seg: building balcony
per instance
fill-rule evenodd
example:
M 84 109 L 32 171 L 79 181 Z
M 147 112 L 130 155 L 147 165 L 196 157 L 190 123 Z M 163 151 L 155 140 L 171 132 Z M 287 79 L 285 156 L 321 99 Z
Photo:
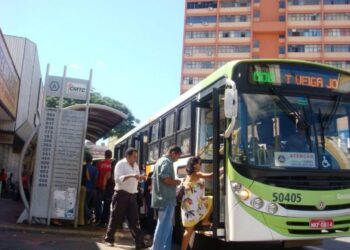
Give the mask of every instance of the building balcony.
M 215 29 L 216 25 L 216 23 L 210 23 L 205 22 L 201 23 L 194 23 L 186 24 L 186 31 L 193 30 L 206 30 Z
M 288 51 L 287 58 L 292 59 L 310 60 L 317 60 L 321 58 L 322 54 L 321 52 L 289 52 Z
M 350 27 L 350 21 L 348 20 L 325 20 L 324 23 L 324 27 L 335 28 L 339 28 L 343 27 L 346 28 Z
M 291 5 L 287 5 L 286 8 L 287 11 L 290 12 L 296 12 L 300 13 L 311 12 L 316 12 L 321 10 L 321 5 Z
M 320 20 L 317 20 L 313 21 L 288 21 L 288 27 L 286 28 L 316 28 L 321 27 L 321 22 Z
M 300 43 L 305 44 L 316 43 L 320 43 L 322 41 L 322 37 L 317 37 L 299 36 L 289 36 L 287 39 L 287 43 Z
M 249 44 L 251 39 L 249 38 L 251 37 L 237 37 L 225 38 L 221 37 L 220 39 L 219 37 L 219 43 L 222 44 Z
M 220 14 L 241 14 L 239 15 L 246 14 L 250 14 L 251 8 L 249 7 L 233 7 L 229 8 L 220 8 L 219 11 Z
M 340 11 L 338 12 L 350 11 L 350 5 L 344 4 L 339 4 L 337 5 L 324 5 L 324 7 L 323 8 L 325 12 L 331 12 Z
M 243 59 L 247 59 L 251 58 L 251 53 L 247 52 L 249 53 L 218 53 L 218 58 L 219 62 L 221 60 L 225 61 L 226 60 Z
M 349 60 L 350 56 L 350 52 L 326 52 L 325 51 L 324 56 L 327 60 Z
M 185 39 L 185 46 L 187 45 L 204 44 L 215 44 L 216 40 L 215 38 L 194 38 L 190 39 Z
M 214 68 L 210 69 L 185 69 L 184 67 L 183 72 L 183 74 L 188 75 L 197 75 L 199 76 L 208 75 L 214 71 L 215 70 Z
M 252 23 L 253 22 L 247 21 L 249 22 L 226 22 L 222 23 L 224 22 L 219 23 L 219 28 L 229 28 L 242 29 L 240 30 L 246 29 L 251 27 Z
M 346 44 L 350 44 L 350 36 L 346 36 L 336 37 L 325 36 L 324 39 L 325 42 L 330 43 Z
M 249 28 L 251 27 L 251 23 L 250 21 L 248 22 L 224 22 L 226 23 L 221 22 L 219 23 L 219 27 L 222 28 L 238 28 L 242 30 L 244 28 Z
M 194 53 L 192 54 L 185 54 L 183 55 L 183 59 L 192 60 L 194 59 L 199 60 L 205 60 L 212 59 L 214 57 L 214 53 L 198 53 L 194 54 Z
M 205 8 L 201 9 L 186 9 L 186 15 L 204 15 L 202 14 L 207 15 L 216 15 L 216 10 L 218 9 L 214 8 Z

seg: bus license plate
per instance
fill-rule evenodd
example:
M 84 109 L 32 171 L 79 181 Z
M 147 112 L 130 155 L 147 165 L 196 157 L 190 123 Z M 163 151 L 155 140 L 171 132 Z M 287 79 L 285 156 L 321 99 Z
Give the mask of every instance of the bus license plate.
M 309 227 L 315 229 L 320 229 L 333 228 L 334 224 L 333 219 L 311 219 L 309 222 Z

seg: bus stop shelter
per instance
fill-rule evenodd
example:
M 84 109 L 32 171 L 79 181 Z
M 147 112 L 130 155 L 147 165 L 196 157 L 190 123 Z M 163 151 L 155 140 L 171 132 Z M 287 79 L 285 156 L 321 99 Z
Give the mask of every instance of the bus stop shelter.
M 120 111 L 111 107 L 99 104 L 89 104 L 89 111 L 87 128 L 86 135 L 86 139 L 94 143 L 98 140 L 104 137 L 109 131 L 115 127 L 125 119 L 129 116 Z M 87 104 L 76 104 L 66 108 L 66 109 L 77 110 L 85 110 Z

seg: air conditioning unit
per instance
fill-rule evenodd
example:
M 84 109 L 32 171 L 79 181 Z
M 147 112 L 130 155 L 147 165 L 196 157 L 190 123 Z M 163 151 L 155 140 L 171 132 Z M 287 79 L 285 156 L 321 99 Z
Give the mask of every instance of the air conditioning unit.
M 189 26 L 192 26 L 194 24 L 192 23 L 188 23 Z
M 209 12 L 210 11 L 213 11 L 213 7 L 208 7 Z
M 205 26 L 207 26 L 209 24 L 206 22 L 201 23 Z

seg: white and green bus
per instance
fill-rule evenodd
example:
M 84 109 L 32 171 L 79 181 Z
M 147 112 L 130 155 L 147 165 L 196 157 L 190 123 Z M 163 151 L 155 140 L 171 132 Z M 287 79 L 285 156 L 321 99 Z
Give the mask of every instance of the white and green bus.
M 179 179 L 185 176 L 184 166 L 191 155 L 201 156 L 203 171 L 214 173 L 212 181 L 206 181 L 206 193 L 214 196 L 214 208 L 212 216 L 213 226 L 210 236 L 228 241 L 274 241 L 298 243 L 318 239 L 350 236 L 350 137 L 349 133 L 350 115 L 350 72 L 316 63 L 293 60 L 272 60 L 241 60 L 229 62 L 178 98 L 168 106 L 146 122 L 124 135 L 115 145 L 115 155 L 117 159 L 121 158 L 126 148 L 132 146 L 139 148 L 139 164 L 149 172 L 158 158 L 173 144 L 180 145 L 184 153 L 182 158 L 176 162 L 176 172 Z M 224 175 L 218 170 L 223 167 Z

